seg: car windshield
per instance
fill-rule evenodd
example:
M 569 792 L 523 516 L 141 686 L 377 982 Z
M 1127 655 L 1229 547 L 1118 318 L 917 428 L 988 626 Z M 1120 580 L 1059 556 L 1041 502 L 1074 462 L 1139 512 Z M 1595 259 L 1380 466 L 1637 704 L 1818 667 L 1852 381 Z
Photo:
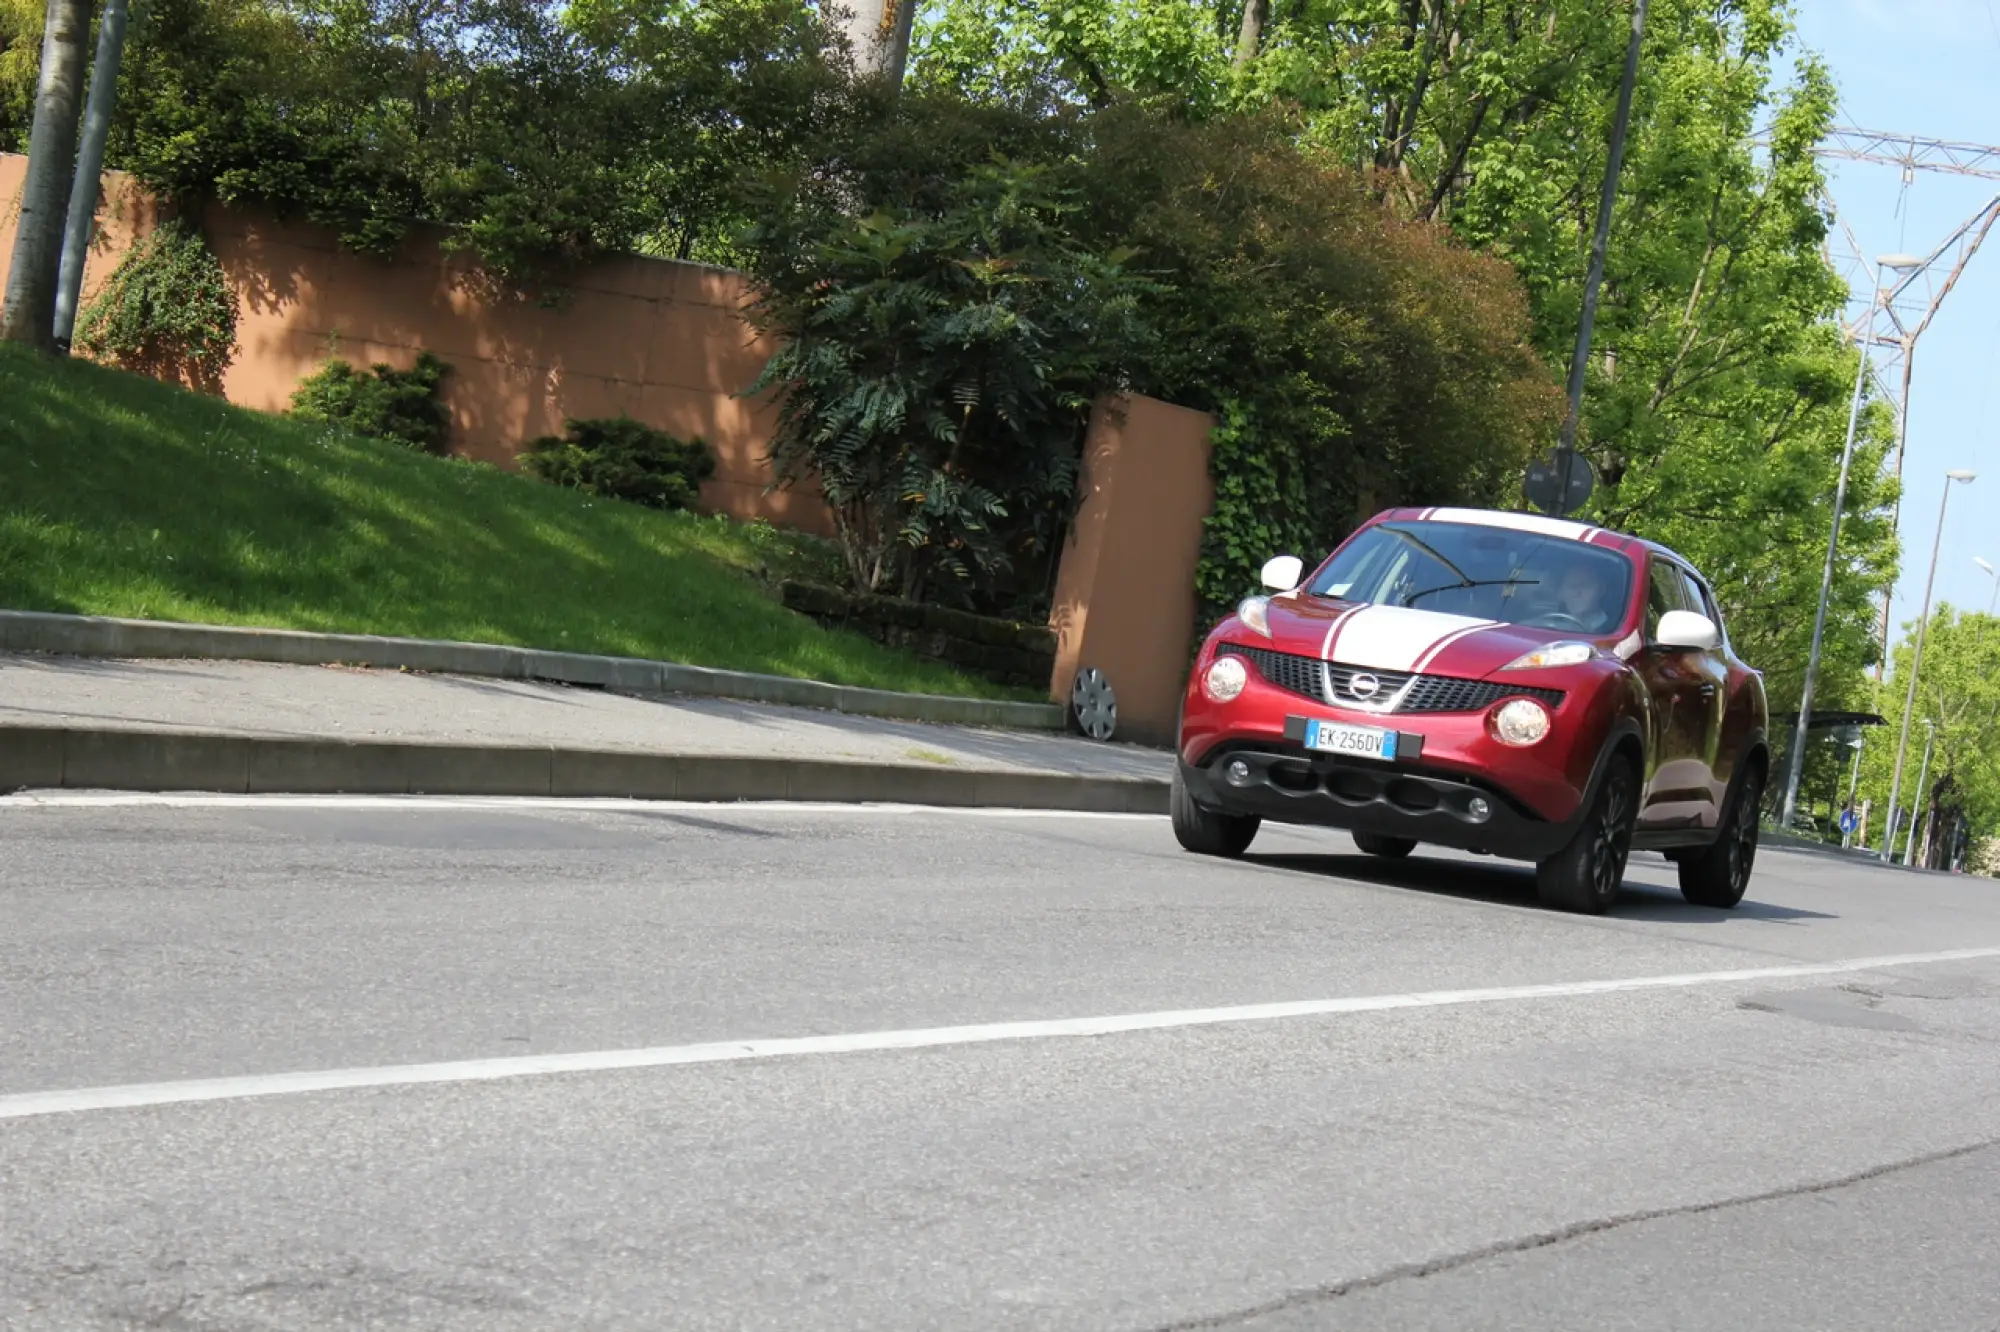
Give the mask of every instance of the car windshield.
M 1633 566 L 1625 556 L 1568 538 L 1506 527 L 1457 523 L 1400 521 L 1378 524 L 1356 535 L 1314 579 L 1308 590 L 1315 595 L 1355 602 L 1421 608 L 1497 621 L 1591 634 L 1609 633 L 1621 623 L 1629 603 Z

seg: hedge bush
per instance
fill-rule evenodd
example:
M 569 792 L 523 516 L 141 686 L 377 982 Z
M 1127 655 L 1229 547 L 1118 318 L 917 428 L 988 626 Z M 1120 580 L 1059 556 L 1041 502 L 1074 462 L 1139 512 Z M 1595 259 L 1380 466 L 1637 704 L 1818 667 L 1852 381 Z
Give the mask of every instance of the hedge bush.
M 293 412 L 302 418 L 337 425 L 361 435 L 396 441 L 427 452 L 442 453 L 449 436 L 449 413 L 440 395 L 442 382 L 451 367 L 428 351 L 420 353 L 413 368 L 403 372 L 383 363 L 363 373 L 342 359 L 334 359 L 300 385 L 291 398 Z
M 568 420 L 564 436 L 544 436 L 529 442 L 520 458 L 524 469 L 546 481 L 607 498 L 614 498 L 664 510 L 690 509 L 697 503 L 700 483 L 715 472 L 715 458 L 701 439 L 683 441 L 626 416 L 621 418 Z

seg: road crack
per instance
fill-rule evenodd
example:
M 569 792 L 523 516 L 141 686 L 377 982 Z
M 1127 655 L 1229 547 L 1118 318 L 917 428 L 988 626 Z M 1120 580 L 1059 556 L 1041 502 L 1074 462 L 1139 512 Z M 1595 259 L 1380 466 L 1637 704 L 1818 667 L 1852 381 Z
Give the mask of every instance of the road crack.
M 1572 1224 L 1414 1263 L 1398 1265 L 1364 1277 L 1293 1292 L 1247 1308 L 1177 1320 L 1153 1326 L 1146 1332 L 1195 1332 L 1232 1327 L 1260 1318 L 1336 1301 L 1348 1295 L 1452 1272 L 1487 1260 L 1547 1248 L 1634 1225 L 1666 1219 L 1708 1214 L 1777 1201 L 1823 1195 L 1898 1173 L 1963 1158 L 2000 1147 L 2000 1137 L 1915 1156 L 1830 1179 L 1717 1200 L 1637 1211 Z

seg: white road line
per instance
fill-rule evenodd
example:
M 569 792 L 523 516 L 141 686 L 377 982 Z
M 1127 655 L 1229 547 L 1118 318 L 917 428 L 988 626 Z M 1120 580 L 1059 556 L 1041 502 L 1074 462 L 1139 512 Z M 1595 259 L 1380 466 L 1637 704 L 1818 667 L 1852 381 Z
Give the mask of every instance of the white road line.
M 944 806 L 884 803 L 762 801 L 682 801 L 627 798 L 235 795 L 191 793 L 50 792 L 0 796 L 0 809 L 102 809 L 127 808 L 210 809 L 323 809 L 424 811 L 705 812 L 800 814 L 938 814 L 968 817 L 1136 820 L 1157 820 L 1163 815 L 1014 808 Z
M 426 1064 L 314 1071 L 0 1095 L 0 1119 L 296 1094 L 760 1060 L 960 1046 L 1005 1041 L 1090 1037 L 1221 1024 L 1608 994 L 1814 977 L 1910 966 L 2000 957 L 2000 946 L 1725 971 L 1258 1004 L 1216 1008 L 789 1038 L 755 1039 L 675 1046 L 486 1059 Z

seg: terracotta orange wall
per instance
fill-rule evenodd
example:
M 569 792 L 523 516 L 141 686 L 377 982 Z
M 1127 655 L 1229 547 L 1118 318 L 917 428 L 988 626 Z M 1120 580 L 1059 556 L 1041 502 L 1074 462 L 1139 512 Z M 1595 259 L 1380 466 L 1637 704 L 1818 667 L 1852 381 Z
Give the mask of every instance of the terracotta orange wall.
M 831 532 L 831 517 L 814 492 L 766 491 L 772 475 L 764 456 L 774 422 L 771 407 L 734 396 L 754 379 L 772 349 L 742 318 L 748 288 L 742 275 L 723 269 L 635 257 L 612 259 L 567 277 L 562 291 L 547 304 L 492 293 L 467 261 L 444 251 L 430 230 L 414 234 L 391 259 L 377 259 L 344 251 L 330 231 L 242 210 L 214 208 L 202 220 L 209 239 L 239 295 L 239 350 L 222 386 L 230 401 L 262 410 L 283 410 L 298 383 L 334 355 L 360 365 L 384 362 L 406 369 L 426 349 L 453 366 L 443 392 L 452 413 L 454 451 L 509 467 L 527 439 L 561 431 L 563 419 L 628 415 L 681 437 L 700 436 L 717 454 L 717 474 L 702 490 L 706 508 L 821 533 Z M 152 202 L 120 173 L 107 173 L 97 239 L 86 269 L 86 301 L 154 220 Z M 10 262 L 26 159 L 0 154 L 0 266 Z
M 1086 443 L 1083 470 L 1084 497 L 1061 563 L 1051 619 L 1059 640 L 1051 697 L 1066 701 L 1076 672 L 1093 667 L 1104 672 L 1112 687 L 1118 707 L 1117 738 L 1162 745 L 1173 742 L 1195 628 L 1194 580 L 1204 520 L 1211 510 L 1210 435 L 1215 423 L 1212 416 L 1142 396 L 1103 399 L 1096 405 Z

